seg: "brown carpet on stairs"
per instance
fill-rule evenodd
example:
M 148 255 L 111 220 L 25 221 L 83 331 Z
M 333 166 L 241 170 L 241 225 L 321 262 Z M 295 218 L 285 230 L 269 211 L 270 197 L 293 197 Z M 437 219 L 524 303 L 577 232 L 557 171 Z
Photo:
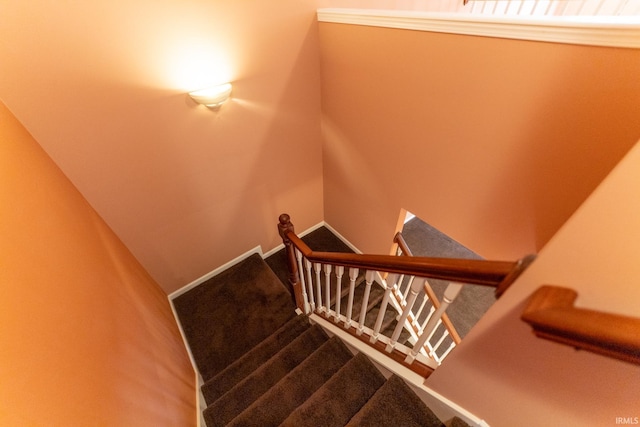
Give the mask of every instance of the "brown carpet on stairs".
M 331 426 L 344 426 L 384 383 L 385 378 L 364 355 L 358 354 L 347 363 L 304 403 L 294 410 L 284 421 L 280 426 L 285 427 L 297 427 L 303 425 L 311 420 L 322 420 L 322 425 Z
M 445 426 L 420 400 L 400 378 L 394 375 L 390 377 L 387 381 L 349 422 L 347 426 L 351 427 L 362 426 L 400 426 L 404 427 Z M 398 402 L 402 402 L 399 406 Z
M 225 425 L 238 415 L 267 392 L 315 351 L 319 347 L 327 341 L 328 337 L 320 327 L 316 325 L 307 330 L 296 339 L 290 343 L 261 366 L 249 374 L 232 388 L 208 406 L 204 413 L 208 427 Z
M 257 253 L 245 260 L 173 300 L 176 311 L 200 373 L 205 380 L 209 379 L 243 355 L 250 349 L 272 334 L 295 315 L 292 301 L 284 285 Z
M 232 426 L 278 426 L 296 408 L 302 404 L 348 361 L 352 358 L 352 354 L 338 338 L 334 337 L 320 347 L 285 377 L 227 425 Z
M 310 326 L 307 316 L 295 316 L 289 293 L 258 255 L 251 257 L 174 300 L 176 310 L 200 372 L 205 382 L 202 390 L 209 405 L 204 414 L 207 426 L 304 426 L 374 425 L 382 427 L 403 425 L 438 426 L 443 425 L 399 378 L 387 380 L 363 354 L 354 356 L 337 337 L 329 338 L 318 325 Z
M 231 389 L 238 383 L 255 371 L 284 348 L 307 332 L 310 326 L 305 316 L 296 316 L 284 325 L 248 353 L 238 359 L 211 379 L 205 382 L 201 389 L 207 403 L 211 404 Z

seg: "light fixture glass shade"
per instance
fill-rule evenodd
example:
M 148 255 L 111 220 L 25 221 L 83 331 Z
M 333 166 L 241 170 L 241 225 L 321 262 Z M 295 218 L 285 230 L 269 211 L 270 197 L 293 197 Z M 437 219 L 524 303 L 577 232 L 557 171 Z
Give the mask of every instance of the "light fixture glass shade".
M 231 83 L 226 83 L 221 85 L 211 87 L 195 91 L 189 93 L 190 97 L 196 102 L 204 105 L 210 108 L 215 108 L 221 105 L 229 98 L 232 88 Z

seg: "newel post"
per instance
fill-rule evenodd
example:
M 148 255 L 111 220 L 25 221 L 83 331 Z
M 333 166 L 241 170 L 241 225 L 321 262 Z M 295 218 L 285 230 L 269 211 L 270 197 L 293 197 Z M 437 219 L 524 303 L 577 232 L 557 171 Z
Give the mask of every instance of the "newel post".
M 287 260 L 287 265 L 289 272 L 289 286 L 297 308 L 304 313 L 305 311 L 305 307 L 296 259 L 295 249 L 287 234 L 289 232 L 295 233 L 293 224 L 291 223 L 289 214 L 284 213 L 279 216 L 278 231 L 284 243 Z

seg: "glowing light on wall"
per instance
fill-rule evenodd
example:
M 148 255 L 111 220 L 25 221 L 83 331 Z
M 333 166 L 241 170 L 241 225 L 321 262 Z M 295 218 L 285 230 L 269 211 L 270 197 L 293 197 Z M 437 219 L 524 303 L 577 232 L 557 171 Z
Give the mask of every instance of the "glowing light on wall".
M 167 65 L 168 77 L 171 87 L 187 92 L 226 83 L 233 80 L 233 75 L 229 60 L 229 55 L 222 49 L 211 44 L 211 40 L 195 40 L 191 39 L 174 44 L 167 55 L 170 62 Z

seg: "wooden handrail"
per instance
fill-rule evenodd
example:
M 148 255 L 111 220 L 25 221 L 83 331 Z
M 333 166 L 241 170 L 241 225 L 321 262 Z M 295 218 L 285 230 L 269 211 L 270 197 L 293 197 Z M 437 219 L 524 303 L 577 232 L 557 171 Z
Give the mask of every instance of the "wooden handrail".
M 409 256 L 413 256 L 413 254 L 402 234 L 399 230 L 394 237 L 394 242 L 398 244 L 403 253 Z
M 577 294 L 574 290 L 556 286 L 544 285 L 534 292 L 521 318 L 533 327 L 534 334 L 539 337 L 618 359 L 640 365 L 640 319 L 631 317 L 573 307 Z
M 349 267 L 363 268 L 372 270 L 411 275 L 465 283 L 469 283 L 493 287 L 498 287 L 512 272 L 518 266 L 519 262 L 495 261 L 422 257 L 400 257 L 389 255 L 369 255 L 327 252 L 314 252 L 294 233 L 288 214 L 281 214 L 279 225 L 283 239 L 288 239 L 308 259 L 313 262 L 322 262 Z
M 520 275 L 535 259 L 537 255 L 531 254 L 520 259 L 516 262 L 514 267 L 511 271 L 496 288 L 495 293 L 496 298 L 500 297 Z M 412 252 L 408 246 L 401 232 L 397 232 L 394 237 L 394 241 L 400 248 L 403 252 L 412 256 Z

